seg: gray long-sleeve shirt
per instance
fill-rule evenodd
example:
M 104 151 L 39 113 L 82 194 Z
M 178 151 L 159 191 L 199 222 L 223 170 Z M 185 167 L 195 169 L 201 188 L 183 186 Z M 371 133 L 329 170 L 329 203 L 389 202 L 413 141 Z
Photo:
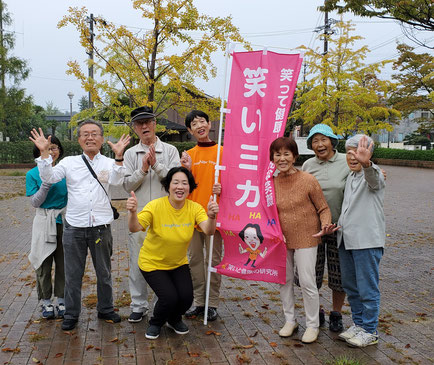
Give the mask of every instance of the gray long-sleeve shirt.
M 168 171 L 173 167 L 180 166 L 180 159 L 178 151 L 175 146 L 162 142 L 158 137 L 155 144 L 156 162 L 149 170 L 147 174 L 143 173 L 142 168 L 142 161 L 145 154 L 149 151 L 149 146 L 139 143 L 126 151 L 124 155 L 124 165 L 126 170 L 123 182 L 123 187 L 129 193 L 134 190 L 138 201 L 138 211 L 142 210 L 147 203 L 152 200 L 167 195 L 160 182 L 166 176 Z
M 344 241 L 346 250 L 384 247 L 385 243 L 385 222 L 383 205 L 385 189 L 385 183 L 383 174 L 378 166 L 373 164 L 369 167 L 363 169 L 359 172 L 351 172 L 347 179 L 341 213 L 338 223 L 342 228 L 337 232 L 338 246 Z

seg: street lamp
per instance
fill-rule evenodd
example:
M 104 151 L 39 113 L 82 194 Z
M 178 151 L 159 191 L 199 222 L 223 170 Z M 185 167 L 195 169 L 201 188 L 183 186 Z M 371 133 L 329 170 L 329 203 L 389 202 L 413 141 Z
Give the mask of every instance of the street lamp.
M 71 92 L 68 92 L 67 96 L 69 97 L 70 101 L 70 122 L 71 124 L 72 118 L 72 100 L 74 96 L 75 95 Z M 71 125 L 69 126 L 70 128 L 70 140 L 72 140 L 72 129 Z

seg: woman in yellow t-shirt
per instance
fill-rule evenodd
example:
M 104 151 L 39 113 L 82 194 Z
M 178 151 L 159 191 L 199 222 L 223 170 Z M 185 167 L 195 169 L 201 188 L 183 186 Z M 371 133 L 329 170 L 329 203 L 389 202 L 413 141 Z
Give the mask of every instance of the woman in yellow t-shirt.
M 210 235 L 214 234 L 216 225 L 216 216 L 219 210 L 217 203 L 210 197 L 207 214 L 201 205 L 186 198 L 197 186 L 193 176 L 189 170 L 183 167 L 173 167 L 161 183 L 169 195 L 149 202 L 137 215 L 137 201 L 133 191 L 126 205 L 129 212 L 128 223 L 130 232 L 144 231 L 149 227 L 148 231 L 139 255 L 138 264 L 143 276 L 158 298 L 157 302 L 145 336 L 149 339 L 155 339 L 159 337 L 161 327 L 165 324 L 179 334 L 185 334 L 189 332 L 187 325 L 182 320 L 182 316 L 191 305 L 193 300 L 193 287 L 187 257 L 187 249 L 193 235 L 194 228 L 197 224 L 205 234 Z

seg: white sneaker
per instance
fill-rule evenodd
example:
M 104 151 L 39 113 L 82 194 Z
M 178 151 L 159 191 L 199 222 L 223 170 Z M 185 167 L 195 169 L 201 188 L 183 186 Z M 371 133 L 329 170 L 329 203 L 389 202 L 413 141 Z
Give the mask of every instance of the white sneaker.
M 304 343 L 312 343 L 316 341 L 318 337 L 319 333 L 319 329 L 317 328 L 308 327 L 303 335 L 303 336 L 301 341 Z
M 42 305 L 42 317 L 46 319 L 51 319 L 55 318 L 54 308 L 52 304 L 47 304 L 49 305 Z
M 298 323 L 296 323 L 286 322 L 284 326 L 279 332 L 279 336 L 284 337 L 289 337 L 295 332 L 298 330 Z
M 351 338 L 347 340 L 347 344 L 354 347 L 365 347 L 371 345 L 377 344 L 378 342 L 378 334 L 376 331 L 373 335 L 363 329 L 356 334 L 356 335 Z
M 351 338 L 352 338 L 359 332 L 364 330 L 360 327 L 355 325 L 353 325 L 350 327 L 345 331 L 339 334 L 338 337 L 341 340 L 346 341 Z

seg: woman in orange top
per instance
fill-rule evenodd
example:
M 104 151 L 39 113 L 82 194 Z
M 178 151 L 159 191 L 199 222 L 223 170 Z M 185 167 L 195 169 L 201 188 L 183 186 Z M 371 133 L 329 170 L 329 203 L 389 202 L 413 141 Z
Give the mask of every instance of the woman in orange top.
M 329 234 L 337 230 L 336 226 L 331 224 L 331 213 L 319 184 L 315 177 L 294 167 L 295 160 L 298 156 L 297 144 L 292 138 L 280 137 L 270 144 L 270 159 L 276 166 L 279 172 L 278 176 L 274 178 L 276 202 L 280 224 L 287 248 L 286 282 L 281 288 L 281 296 L 286 323 L 278 334 L 283 337 L 290 337 L 299 326 L 295 320 L 294 283 L 294 263 L 297 267 L 303 296 L 304 307 L 306 314 L 306 330 L 302 338 L 302 342 L 309 343 L 316 341 L 319 333 L 319 296 L 315 278 L 315 268 L 317 249 L 321 235 Z

